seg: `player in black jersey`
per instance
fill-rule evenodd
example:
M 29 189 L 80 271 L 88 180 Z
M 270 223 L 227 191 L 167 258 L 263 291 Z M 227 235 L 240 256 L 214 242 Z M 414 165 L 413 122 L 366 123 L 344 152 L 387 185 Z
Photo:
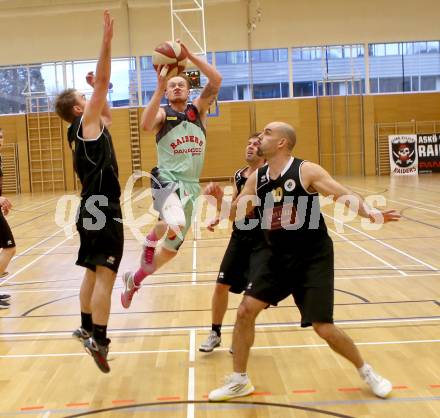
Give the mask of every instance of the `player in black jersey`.
M 5 217 L 9 212 L 12 207 L 11 202 L 7 198 L 0 196 L 0 279 L 7 275 L 6 269 L 13 256 L 15 255 L 16 249 L 14 238 Z M 8 309 L 10 296 L 9 294 L 0 294 L 0 309 Z
M 255 243 L 260 241 L 259 235 L 262 231 L 258 228 L 254 228 L 250 230 L 243 229 L 243 225 L 237 225 L 234 221 L 233 229 L 229 243 L 221 263 L 214 292 L 212 298 L 212 329 L 207 339 L 200 345 L 199 350 L 203 352 L 211 352 L 215 348 L 219 346 L 221 342 L 221 328 L 224 316 L 226 312 L 228 304 L 228 292 L 237 293 L 243 292 L 247 283 L 247 273 L 249 266 L 249 262 Z M 237 171 L 234 176 L 233 191 L 232 199 L 235 200 L 249 177 L 252 173 L 264 164 L 264 158 L 258 154 L 259 141 L 259 133 L 249 136 L 245 158 L 248 166 Z M 249 218 L 244 220 L 244 225 L 249 225 Z M 205 194 L 209 194 L 208 190 Z
M 113 35 L 113 20 L 108 11 L 104 11 L 103 38 L 100 55 L 96 69 L 96 76 L 92 72 L 87 75 L 86 80 L 94 88 L 90 100 L 86 101 L 85 95 L 73 89 L 68 89 L 59 95 L 56 102 L 56 110 L 58 115 L 71 124 L 68 131 L 68 140 L 73 152 L 74 167 L 82 185 L 80 206 L 77 223 L 77 228 L 80 238 L 80 247 L 76 264 L 86 268 L 86 272 L 80 289 L 81 319 L 81 326 L 73 332 L 73 336 L 84 343 L 85 348 L 92 356 L 100 370 L 105 373 L 111 371 L 107 361 L 108 349 L 110 341 L 107 337 L 107 326 L 110 310 L 112 290 L 123 252 L 123 230 L 120 197 L 121 192 L 118 176 L 118 167 L 111 136 L 108 130 L 111 123 L 111 115 L 107 100 L 111 69 L 111 43 Z
M 1 153 L 0 155 L 0 250 L 0 278 L 5 277 L 7 274 L 6 269 L 16 252 L 16 247 L 14 238 L 10 228 L 5 218 L 12 206 L 8 199 L 2 196 L 3 175 L 2 164 L 3 163 Z M 9 304 L 10 294 L 0 294 L 0 309 L 5 309 L 9 308 Z M 3 146 L 4 138 L 3 131 L 0 127 L 0 152 Z
M 249 352 L 254 340 L 255 320 L 259 313 L 270 304 L 275 305 L 292 293 L 300 311 L 302 327 L 312 326 L 318 335 L 325 340 L 333 350 L 347 359 L 357 368 L 361 376 L 377 396 L 386 397 L 392 390 L 391 383 L 376 373 L 363 359 L 354 343 L 344 331 L 336 327 L 333 322 L 334 272 L 334 262 L 333 245 L 319 207 L 318 193 L 343 202 L 360 216 L 376 223 L 385 223 L 398 220 L 401 216 L 394 211 L 380 211 L 369 207 L 363 199 L 336 181 L 319 165 L 292 157 L 291 154 L 296 142 L 295 130 L 289 125 L 281 122 L 272 122 L 265 127 L 261 137 L 260 151 L 267 160 L 267 164 L 254 173 L 248 180 L 239 196 L 232 205 L 231 219 L 235 219 L 236 208 L 241 199 L 257 196 L 260 201 L 259 210 L 261 226 L 265 236 L 265 245 L 251 255 L 257 260 L 256 267 L 249 273 L 249 282 L 243 299 L 238 309 L 233 338 L 234 356 L 234 372 L 224 386 L 211 392 L 208 399 L 219 401 L 250 394 L 255 390 L 246 372 Z M 217 187 L 211 194 L 221 200 L 223 192 Z

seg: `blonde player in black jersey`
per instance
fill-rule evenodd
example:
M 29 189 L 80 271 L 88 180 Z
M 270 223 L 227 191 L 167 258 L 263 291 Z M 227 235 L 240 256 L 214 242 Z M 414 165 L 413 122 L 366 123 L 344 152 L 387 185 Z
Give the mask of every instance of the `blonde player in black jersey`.
M 261 137 L 260 151 L 267 161 L 267 165 L 259 169 L 249 178 L 237 199 L 232 204 L 230 218 L 234 221 L 238 204 L 255 197 L 259 198 L 260 225 L 264 233 L 266 245 L 252 254 L 249 282 L 242 301 L 238 309 L 233 338 L 234 355 L 233 362 L 234 373 L 229 377 L 225 385 L 209 393 L 209 400 L 220 401 L 251 394 L 254 388 L 246 372 L 250 348 L 254 343 L 255 321 L 259 313 L 270 304 L 274 305 L 292 294 L 300 311 L 302 327 L 312 326 L 316 333 L 327 342 L 331 349 L 351 362 L 376 396 L 384 398 L 393 390 L 391 383 L 376 373 L 370 365 L 365 362 L 355 344 L 347 334 L 333 324 L 334 262 L 333 245 L 319 207 L 318 193 L 343 202 L 360 216 L 374 223 L 385 223 L 398 220 L 401 216 L 394 211 L 380 211 L 369 207 L 363 199 L 335 180 L 319 165 L 292 157 L 292 151 L 296 142 L 296 134 L 291 126 L 282 122 L 272 122 L 265 127 Z M 213 184 L 208 192 L 221 202 L 223 195 L 222 190 Z M 211 225 L 218 224 L 219 217 Z
M 247 275 L 250 257 L 254 247 L 255 242 L 260 240 L 257 235 L 261 234 L 261 230 L 256 228 L 248 230 L 249 220 L 246 218 L 243 225 L 234 223 L 230 240 L 221 263 L 214 292 L 212 298 L 212 328 L 210 333 L 206 340 L 199 346 L 199 351 L 206 352 L 212 352 L 216 347 L 220 346 L 221 340 L 221 328 L 224 316 L 227 309 L 229 292 L 235 293 L 239 293 L 243 292 L 247 284 Z M 258 152 L 260 142 L 258 132 L 249 137 L 245 157 L 248 166 L 237 171 L 234 176 L 233 191 L 232 199 L 235 200 L 249 177 L 260 167 L 264 166 L 264 159 Z
M 112 120 L 107 98 L 111 72 L 111 47 L 113 35 L 113 21 L 109 12 L 105 10 L 103 21 L 103 36 L 100 54 L 96 68 L 96 75 L 92 73 L 87 74 L 86 81 L 94 88 L 90 99 L 86 100 L 85 95 L 73 89 L 67 89 L 58 96 L 56 102 L 56 111 L 59 116 L 71 124 L 68 130 L 68 140 L 73 153 L 74 168 L 81 182 L 81 202 L 76 226 L 80 237 L 80 246 L 76 264 L 86 269 L 80 292 L 81 318 L 81 326 L 73 332 L 73 337 L 83 342 L 84 346 L 102 372 L 109 373 L 110 369 L 107 359 L 110 341 L 107 337 L 107 326 L 110 312 L 112 292 L 116 275 L 122 258 L 124 241 L 120 198 L 121 190 L 118 178 L 118 166 L 111 136 L 109 130 Z

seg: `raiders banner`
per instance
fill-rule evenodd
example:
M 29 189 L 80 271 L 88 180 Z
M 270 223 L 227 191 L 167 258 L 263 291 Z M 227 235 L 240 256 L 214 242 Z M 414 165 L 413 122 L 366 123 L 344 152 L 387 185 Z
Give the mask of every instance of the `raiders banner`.
M 416 146 L 417 142 L 417 135 L 389 135 L 389 144 L 390 166 L 392 175 L 418 175 L 418 162 Z
M 440 134 L 417 134 L 417 144 L 418 164 L 419 172 L 424 173 L 440 172 Z

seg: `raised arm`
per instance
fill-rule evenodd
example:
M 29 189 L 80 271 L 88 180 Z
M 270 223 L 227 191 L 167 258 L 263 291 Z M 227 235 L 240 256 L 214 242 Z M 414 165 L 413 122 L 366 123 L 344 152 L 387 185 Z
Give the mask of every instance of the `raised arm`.
M 301 175 L 303 182 L 303 186 L 310 192 L 317 192 L 324 196 L 332 197 L 333 200 L 343 202 L 350 210 L 356 210 L 359 216 L 370 219 L 374 223 L 386 223 L 392 221 L 396 221 L 400 218 L 400 214 L 394 210 L 382 211 L 370 207 L 361 196 L 339 183 L 324 169 L 319 165 L 309 162 L 304 162 L 301 168 Z
M 97 137 L 101 131 L 101 127 L 102 121 L 101 117 L 104 109 L 107 104 L 107 97 L 111 72 L 111 43 L 113 35 L 113 21 L 107 9 L 104 13 L 104 18 L 103 39 L 99 59 L 97 64 L 94 83 L 92 96 L 86 104 L 83 115 L 83 135 L 85 139 L 93 139 Z
M 157 70 L 157 84 L 156 89 L 150 101 L 145 108 L 142 115 L 141 120 L 141 126 L 143 130 L 150 132 L 157 132 L 159 129 L 165 118 L 165 112 L 160 106 L 161 100 L 165 92 L 167 79 L 166 78 L 167 66 L 159 66 Z
M 105 126 L 109 129 L 112 123 L 112 117 L 109 104 L 107 100 L 106 101 L 101 113 L 101 119 Z M 86 82 L 94 89 L 96 77 L 95 76 L 94 71 L 89 71 L 86 76 Z
M 185 45 L 181 44 L 183 48 L 185 48 L 188 53 L 188 57 L 193 64 L 208 78 L 208 82 L 201 92 L 200 96 L 195 99 L 193 103 L 198 109 L 202 119 L 202 121 L 205 121 L 207 112 L 210 106 L 213 102 L 218 93 L 221 86 L 222 78 L 221 74 L 216 69 L 216 68 L 203 59 L 199 57 L 187 49 Z

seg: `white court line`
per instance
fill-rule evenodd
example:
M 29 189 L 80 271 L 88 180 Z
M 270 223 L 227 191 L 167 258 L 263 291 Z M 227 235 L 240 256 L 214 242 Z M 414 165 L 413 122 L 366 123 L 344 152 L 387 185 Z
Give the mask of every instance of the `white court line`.
M 61 292 L 67 291 L 78 292 L 80 291 L 80 288 L 56 288 L 42 289 L 20 290 L 15 290 L 12 288 L 8 288 L 8 293 L 12 294 L 29 293 Z M 144 285 L 143 287 L 148 288 L 159 288 L 174 287 L 199 286 L 214 286 L 216 282 L 212 282 L 202 283 L 199 282 L 194 284 L 186 282 L 182 283 L 164 284 L 157 283 L 157 284 Z M 335 280 L 356 280 L 379 279 L 398 278 L 401 276 L 393 275 L 365 275 L 363 276 L 347 276 L 335 277 Z M 405 277 L 409 278 L 413 277 L 416 278 L 438 276 L 440 275 L 439 271 L 434 273 L 420 274 L 409 274 Z M 113 290 L 122 289 L 122 286 L 115 286 Z M 216 276 L 218 273 L 210 273 L 210 275 Z
M 196 342 L 196 331 L 197 330 L 193 329 L 191 330 L 190 331 L 190 339 L 189 358 L 189 362 L 194 362 L 195 360 L 195 356 L 196 352 L 195 348 Z
M 194 367 L 190 367 L 189 369 L 188 378 L 188 400 L 191 401 L 195 399 L 195 371 Z M 195 414 L 195 405 L 192 403 L 187 405 L 187 418 L 194 418 Z
M 34 358 L 47 358 L 88 356 L 88 353 L 59 353 L 37 354 L 2 355 L 0 355 L 0 358 L 9 359 Z M 361 346 L 399 345 L 410 344 L 431 344 L 440 343 L 440 339 L 434 339 L 430 340 L 406 340 L 390 341 L 368 342 L 356 342 L 356 345 Z M 268 346 L 255 346 L 251 347 L 251 350 L 263 350 L 286 349 L 301 348 L 299 349 L 320 348 L 330 348 L 328 344 L 324 344 L 307 344 Z M 165 350 L 153 350 L 110 352 L 110 355 L 131 355 L 150 354 L 173 353 L 185 353 L 189 350 L 180 349 L 169 350 L 163 349 Z M 195 367 L 189 367 L 188 386 L 188 400 L 195 400 Z M 216 351 L 226 351 L 230 348 L 217 348 Z
M 359 249 L 372 257 L 377 260 L 381 262 L 385 265 L 396 271 L 403 276 L 408 276 L 408 274 L 399 269 L 393 265 L 364 248 L 347 238 L 343 235 L 335 231 L 330 228 L 328 228 L 329 230 L 338 236 L 343 240 L 353 246 Z
M 33 249 L 43 243 L 51 239 L 59 233 L 64 231 L 64 229 L 60 229 L 48 237 L 37 243 L 33 245 L 27 249 L 23 251 L 19 254 L 13 257 L 11 261 L 13 261 L 17 258 L 26 254 Z M 43 248 L 39 248 L 42 249 L 47 248 L 49 249 L 53 247 L 45 247 Z M 74 224 L 69 225 L 70 226 Z
M 12 217 L 17 216 L 23 212 L 27 212 L 35 210 L 47 205 L 55 200 L 59 199 L 61 197 L 59 196 L 58 196 L 51 199 L 45 201 L 45 203 L 38 202 L 24 207 L 25 208 L 20 207 L 20 209 L 12 209 L 12 213 L 8 217 L 8 219 L 14 218 Z
M 392 341 L 370 342 L 356 342 L 356 346 L 382 345 L 389 345 L 412 344 L 419 344 L 436 343 L 440 343 L 440 340 L 402 340 L 398 341 Z M 290 345 L 268 346 L 254 346 L 250 349 L 255 350 L 289 349 L 296 348 L 330 348 L 328 344 L 304 344 L 300 345 Z M 216 351 L 229 351 L 229 348 L 217 348 Z
M 412 199 L 408 199 L 400 197 L 399 199 L 402 200 L 410 202 L 415 202 L 415 203 L 431 207 L 436 208 L 438 208 L 438 205 L 436 205 L 428 203 L 422 202 Z M 438 210 L 436 213 L 440 214 L 440 213 Z M 408 206 L 410 206 L 409 204 Z
M 0 286 L 1 286 L 8 282 L 13 278 L 23 271 L 25 270 L 39 260 L 49 254 L 54 250 L 59 247 L 65 242 L 69 240 L 75 236 L 78 232 L 74 232 L 74 234 L 68 237 L 62 241 L 58 244 L 52 247 L 37 258 L 27 264 L 17 271 L 12 274 L 0 284 Z M 125 202 L 125 200 L 121 205 L 122 208 L 122 206 Z M 72 222 L 69 226 L 73 225 L 73 223 Z M 137 192 L 136 191 L 135 195 L 139 193 Z M 61 229 L 61 231 L 63 230 L 65 229 Z M 44 242 L 44 239 L 43 241 L 40 242 Z
M 436 270 L 438 269 L 425 262 L 409 254 L 404 251 L 397 248 L 379 239 L 375 238 L 375 237 L 360 230 L 342 222 L 331 216 L 323 213 L 323 215 L 334 220 L 334 221 L 339 223 L 344 226 L 359 233 L 359 234 L 363 235 L 380 244 L 387 248 L 388 248 L 396 252 L 409 258 L 414 261 L 419 263 L 432 270 Z
M 107 334 L 119 335 L 144 334 L 166 333 L 187 332 L 193 330 L 211 330 L 211 326 L 194 326 L 192 327 L 175 327 L 150 329 L 130 330 L 108 330 Z M 440 317 L 432 317 L 427 318 L 418 318 L 396 319 L 391 318 L 387 319 L 377 320 L 342 321 L 335 321 L 335 324 L 340 325 L 365 325 L 391 323 L 395 323 L 438 322 L 440 321 Z M 43 337 L 47 337 L 51 336 L 56 337 L 67 336 L 71 337 L 71 331 L 60 331 L 56 332 L 49 332 L 45 333 L 41 332 L 32 332 L 20 334 L 0 334 L 0 339 L 3 338 Z M 256 324 L 256 329 L 296 328 L 300 328 L 300 323 L 283 323 L 279 324 Z M 233 329 L 234 325 L 222 325 L 222 329 Z M 188 352 L 188 350 L 184 350 L 184 352 Z
M 74 353 L 60 353 L 38 354 L 27 354 L 5 355 L 0 355 L 0 358 L 39 358 L 62 357 L 67 357 L 88 356 L 87 352 L 78 352 Z M 125 351 L 115 352 L 111 351 L 109 355 L 134 355 L 147 354 L 170 353 L 187 353 L 189 350 L 181 349 L 172 349 L 168 350 L 153 350 L 131 351 Z
M 392 202 L 396 203 L 402 206 L 405 205 L 412 208 L 418 209 L 439 215 L 440 213 L 439 211 L 435 211 L 425 208 L 410 204 L 411 203 L 403 203 L 397 200 L 389 199 L 391 198 L 386 197 L 386 200 Z M 405 199 L 406 198 L 401 198 L 399 199 L 404 200 L 410 202 L 414 202 L 435 207 L 437 207 L 438 206 L 428 204 L 413 200 Z M 363 190 L 369 192 L 374 192 L 374 191 L 367 189 L 355 186 L 349 186 L 354 189 Z
M 194 219 L 193 224 L 194 238 L 192 248 L 192 285 L 196 284 L 197 278 L 197 244 L 198 234 L 197 221 L 198 220 Z
M 68 240 L 70 240 L 72 237 L 78 233 L 76 231 L 72 236 L 68 237 L 41 255 L 24 266 L 12 274 L 0 284 L 0 286 L 4 285 L 6 283 L 23 271 L 30 267 L 30 266 L 34 264 L 42 258 L 50 253 L 58 247 Z

